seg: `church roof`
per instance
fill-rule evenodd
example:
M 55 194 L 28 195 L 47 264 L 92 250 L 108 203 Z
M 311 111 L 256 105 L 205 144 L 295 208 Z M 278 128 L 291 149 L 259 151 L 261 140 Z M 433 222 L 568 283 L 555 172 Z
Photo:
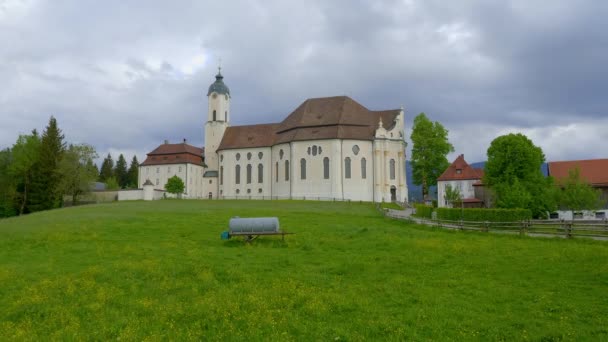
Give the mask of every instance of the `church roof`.
M 177 164 L 190 163 L 199 165 L 203 164 L 202 156 L 205 149 L 190 145 L 184 142 L 184 143 L 173 144 L 165 143 L 159 146 L 151 152 L 147 154 L 146 160 L 140 166 L 166 164 Z
M 273 145 L 277 135 L 275 134 L 278 124 L 259 124 L 257 125 L 231 126 L 226 128 L 224 135 L 220 144 L 218 150 L 241 148 L 268 147 Z
M 438 179 L 438 181 L 463 180 L 478 180 L 482 179 L 483 175 L 483 170 L 479 169 L 475 169 L 468 164 L 465 160 L 463 154 L 460 154 L 454 161 Z
M 223 81 L 223 76 L 219 70 L 218 73 L 215 77 L 216 77 L 216 81 L 210 85 L 207 95 L 208 96 L 214 92 L 220 94 L 225 94 L 230 95 L 230 93 L 229 89 L 225 84 Z
M 381 119 L 384 127 L 390 130 L 395 124 L 401 109 L 378 111 L 371 111 L 347 96 L 335 96 L 337 97 L 315 98 L 306 100 L 290 114 L 280 124 L 272 124 L 228 127 L 218 150 L 240 148 L 269 146 L 296 141 L 327 139 L 344 139 L 373 140 Z

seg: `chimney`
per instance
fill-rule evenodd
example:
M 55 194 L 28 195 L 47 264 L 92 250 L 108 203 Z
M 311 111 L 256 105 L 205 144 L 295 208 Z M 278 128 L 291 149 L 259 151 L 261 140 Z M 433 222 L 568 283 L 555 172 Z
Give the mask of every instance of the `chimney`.
M 185 144 L 187 143 L 187 139 L 185 137 L 183 140 L 184 145 Z
M 164 144 L 169 144 L 169 141 L 165 139 L 164 142 Z

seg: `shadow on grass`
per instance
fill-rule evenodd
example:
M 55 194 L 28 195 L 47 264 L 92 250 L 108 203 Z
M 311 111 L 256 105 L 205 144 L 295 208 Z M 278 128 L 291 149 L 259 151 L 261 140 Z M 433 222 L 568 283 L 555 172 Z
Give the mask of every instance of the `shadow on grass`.
M 251 246 L 256 247 L 279 248 L 288 248 L 288 242 L 283 240 L 269 237 L 260 237 L 248 242 L 243 238 L 238 238 L 234 237 L 229 240 L 224 241 L 224 247 L 238 247 Z

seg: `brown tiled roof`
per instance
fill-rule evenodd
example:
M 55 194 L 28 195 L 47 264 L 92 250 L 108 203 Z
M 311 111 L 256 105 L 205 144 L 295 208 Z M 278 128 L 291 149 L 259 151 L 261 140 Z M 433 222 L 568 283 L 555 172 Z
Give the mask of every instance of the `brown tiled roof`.
M 381 118 L 385 128 L 390 129 L 395 125 L 400 109 L 380 111 L 371 111 L 347 96 L 338 96 L 336 97 L 316 98 L 306 100 L 279 124 L 274 124 L 228 127 L 218 150 L 227 149 L 268 146 L 293 141 L 328 139 L 349 139 L 372 140 Z
M 591 160 L 559 161 L 555 162 L 549 162 L 548 167 L 549 175 L 554 177 L 558 181 L 568 178 L 568 172 L 578 167 L 581 179 L 585 180 L 595 186 L 608 186 L 608 159 L 593 159 Z
M 256 125 L 234 126 L 226 128 L 224 135 L 217 151 L 226 149 L 243 148 L 268 147 L 273 145 L 276 138 L 275 132 L 278 124 L 260 124 Z
M 146 160 L 139 165 L 143 166 L 152 165 L 177 164 L 190 163 L 199 165 L 203 165 L 202 154 L 203 156 L 204 149 L 193 146 L 186 143 L 181 143 L 177 144 L 163 144 L 159 146 L 151 152 L 147 154 Z
M 465 160 L 463 154 L 460 154 L 454 161 L 438 179 L 438 181 L 461 180 L 465 180 L 476 179 L 481 180 L 483 176 L 483 170 L 479 169 L 475 169 L 470 166 Z M 460 172 L 457 171 L 460 170 Z

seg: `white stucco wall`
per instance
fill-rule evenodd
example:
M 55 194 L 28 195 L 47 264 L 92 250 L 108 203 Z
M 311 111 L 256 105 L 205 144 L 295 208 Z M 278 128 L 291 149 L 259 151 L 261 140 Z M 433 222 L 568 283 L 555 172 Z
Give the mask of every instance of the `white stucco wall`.
M 163 190 L 168 179 L 176 175 L 181 178 L 185 185 L 185 189 L 183 197 L 190 198 L 202 198 L 206 196 L 203 186 L 204 182 L 203 176 L 204 172 L 203 166 L 187 163 L 181 164 L 173 164 L 157 165 L 139 166 L 138 187 L 143 189 L 143 184 L 148 178 L 153 183 L 155 189 Z
M 144 193 L 143 189 L 138 189 L 136 190 L 122 190 L 118 191 L 118 201 L 135 200 L 142 200 L 143 198 Z
M 271 194 L 271 147 L 263 147 L 261 148 L 255 148 L 224 150 L 219 152 L 219 172 L 220 176 L 219 193 L 219 198 L 270 198 Z M 236 182 L 236 165 L 240 166 L 240 180 L 238 185 Z M 249 183 L 247 176 L 247 167 L 251 165 L 251 177 Z M 259 182 L 259 165 L 262 164 L 262 182 Z M 237 161 L 237 154 L 240 156 Z
M 463 180 L 441 181 L 437 181 L 438 197 L 438 207 L 451 207 L 451 205 L 448 205 L 445 200 L 446 187 L 449 185 L 453 188 L 455 188 L 459 190 L 461 194 L 462 198 L 475 198 L 474 188 L 473 184 L 479 180 L 473 179 L 468 180 Z

